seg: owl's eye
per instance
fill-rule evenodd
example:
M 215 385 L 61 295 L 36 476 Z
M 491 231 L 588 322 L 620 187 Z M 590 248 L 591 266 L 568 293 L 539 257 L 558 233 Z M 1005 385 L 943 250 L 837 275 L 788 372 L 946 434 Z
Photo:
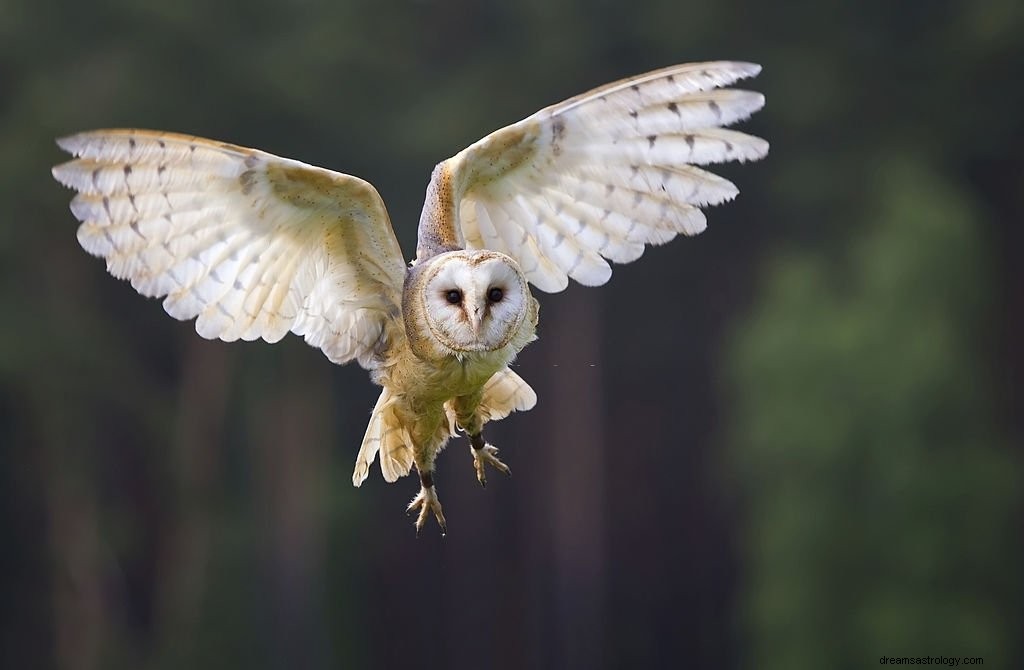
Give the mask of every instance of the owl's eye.
M 462 302 L 462 292 L 456 289 L 448 290 L 445 295 L 447 302 L 454 305 L 458 304 Z
M 504 294 L 502 289 L 497 287 L 492 287 L 488 293 L 488 298 L 490 302 L 495 303 L 500 302 L 502 299 Z

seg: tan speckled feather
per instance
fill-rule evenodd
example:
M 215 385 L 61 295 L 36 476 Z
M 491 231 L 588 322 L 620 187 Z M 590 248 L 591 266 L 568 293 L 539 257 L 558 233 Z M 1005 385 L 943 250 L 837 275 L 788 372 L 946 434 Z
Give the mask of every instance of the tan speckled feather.
M 59 145 L 77 158 L 52 170 L 58 181 L 79 191 L 71 208 L 81 223 L 77 238 L 88 252 L 106 259 L 110 274 L 127 279 L 143 295 L 163 297 L 166 311 L 179 320 L 196 318 L 196 331 L 205 338 L 277 341 L 292 330 L 339 364 L 356 358 L 367 367 L 373 364 L 373 353 L 402 331 L 399 307 L 405 266 L 384 206 L 374 187 L 362 180 L 259 151 L 182 135 L 131 130 L 82 132 L 59 140 Z
M 442 236 L 463 239 L 468 248 L 496 249 L 518 260 L 530 282 L 548 293 L 563 290 L 571 278 L 587 286 L 607 283 L 612 271 L 605 259 L 620 263 L 633 261 L 643 253 L 645 244 L 663 244 L 681 233 L 693 236 L 707 227 L 701 207 L 729 200 L 738 193 L 733 183 L 695 166 L 721 162 L 757 160 L 768 152 L 767 141 L 722 127 L 749 117 L 764 105 L 764 96 L 755 92 L 718 88 L 759 73 L 760 66 L 739 62 L 710 62 L 675 66 L 609 84 L 544 109 L 519 122 L 492 133 L 442 164 L 435 172 L 435 183 L 440 171 L 451 186 L 450 199 L 459 203 L 459 218 L 446 221 L 460 230 Z

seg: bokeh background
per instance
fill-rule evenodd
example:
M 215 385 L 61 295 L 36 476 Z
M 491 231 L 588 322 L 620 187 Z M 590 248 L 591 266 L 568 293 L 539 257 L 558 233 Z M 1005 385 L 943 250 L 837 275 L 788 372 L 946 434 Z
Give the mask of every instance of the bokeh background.
M 864 668 L 883 655 L 982 656 L 989 667 L 1023 667 L 1022 431 L 1024 179 L 1024 5 L 1018 1 L 566 1 L 172 0 L 0 0 L 0 548 L 0 666 L 7 668 Z M 77 246 L 67 193 L 49 177 L 58 135 L 95 127 L 129 126 L 176 130 L 256 147 L 365 177 L 383 193 L 404 249 L 409 250 L 431 166 L 488 132 L 594 85 L 667 64 L 719 58 L 760 61 L 765 71 L 748 86 L 767 93 L 768 107 L 744 127 L 773 143 L 765 162 L 722 168 L 742 189 L 738 201 L 710 212 L 707 233 L 651 250 L 638 263 L 618 268 L 609 286 L 542 296 L 541 338 L 522 353 L 516 370 L 539 391 L 539 407 L 489 427 L 515 475 L 479 490 L 465 442 L 454 442 L 440 459 L 438 481 L 451 532 L 442 539 L 432 525 L 418 540 L 403 509 L 418 487 L 412 478 L 387 486 L 377 472 L 357 491 L 349 475 L 376 392 L 358 367 L 338 368 L 293 336 L 278 345 L 208 342 L 113 278 Z

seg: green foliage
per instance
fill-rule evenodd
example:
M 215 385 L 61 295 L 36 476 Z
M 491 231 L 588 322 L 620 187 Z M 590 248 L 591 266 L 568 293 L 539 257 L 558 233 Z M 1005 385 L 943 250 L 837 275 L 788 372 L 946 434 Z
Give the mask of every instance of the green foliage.
M 1015 527 L 1023 482 L 1017 460 L 997 427 L 988 346 L 992 342 L 991 298 L 995 289 L 981 210 L 956 182 L 904 155 L 882 155 L 874 162 L 883 167 L 867 191 L 875 195 L 864 213 L 848 216 L 850 248 L 837 262 L 807 251 L 778 254 L 764 273 L 763 294 L 750 317 L 738 326 L 730 363 L 736 392 L 732 460 L 741 477 L 748 512 L 743 537 L 750 666 L 761 668 L 863 667 L 882 654 L 978 655 L 1002 665 L 1018 652 L 1021 543 Z

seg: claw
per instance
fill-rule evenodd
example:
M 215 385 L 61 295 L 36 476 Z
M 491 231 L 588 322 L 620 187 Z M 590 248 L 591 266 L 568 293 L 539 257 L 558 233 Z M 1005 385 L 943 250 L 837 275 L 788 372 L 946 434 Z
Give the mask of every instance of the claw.
M 490 444 L 484 444 L 480 449 L 470 447 L 474 460 L 474 465 L 478 480 L 482 487 L 486 487 L 486 475 L 485 470 L 487 463 L 507 475 L 510 475 L 510 468 L 497 458 L 498 449 Z
M 434 487 L 421 487 L 420 492 L 410 503 L 406 510 L 407 516 L 414 510 L 419 509 L 419 513 L 415 524 L 417 537 L 425 524 L 430 513 L 432 511 L 441 529 L 442 536 L 446 535 L 446 521 Z

